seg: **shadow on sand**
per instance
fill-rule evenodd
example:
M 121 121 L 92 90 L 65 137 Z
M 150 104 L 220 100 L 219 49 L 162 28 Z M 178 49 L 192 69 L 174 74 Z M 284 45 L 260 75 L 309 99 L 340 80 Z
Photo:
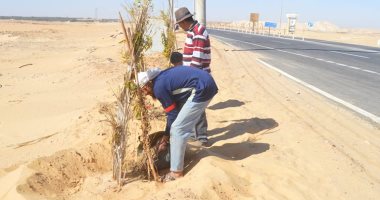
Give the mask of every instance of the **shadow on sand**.
M 242 160 L 256 154 L 264 153 L 266 151 L 270 149 L 270 145 L 266 143 L 257 143 L 247 141 L 240 143 L 227 143 L 220 146 L 214 146 L 207 148 L 203 148 L 195 147 L 188 145 L 189 150 L 187 152 L 185 158 L 185 167 L 184 172 L 186 173 L 190 171 L 194 167 L 195 167 L 200 160 L 206 157 L 211 156 L 217 157 L 225 160 L 229 160 L 233 161 Z
M 244 105 L 245 103 L 238 100 L 234 100 L 230 99 L 224 102 L 220 102 L 211 106 L 210 106 L 207 108 L 211 110 L 215 110 L 224 109 L 230 107 L 238 107 Z
M 240 143 L 226 143 L 221 146 L 201 147 L 201 148 L 188 145 L 189 150 L 188 151 L 185 159 L 186 161 L 185 173 L 191 170 L 201 159 L 209 156 L 213 156 L 218 157 L 222 159 L 235 161 L 238 160 L 242 160 L 253 155 L 262 153 L 270 149 L 270 145 L 266 143 L 257 143 L 249 141 L 245 141 Z M 215 135 L 215 137 L 211 137 L 209 141 L 211 145 L 212 144 L 220 140 L 225 140 L 247 133 L 254 134 L 266 130 L 270 130 L 277 127 L 278 123 L 273 119 L 269 118 L 266 119 L 254 118 L 249 119 L 233 120 L 233 123 L 223 128 L 217 128 L 209 131 L 209 136 Z
M 260 132 L 264 130 L 270 130 L 277 127 L 278 123 L 273 119 L 269 118 L 264 119 L 256 118 L 250 118 L 252 119 L 247 119 L 233 120 L 234 123 L 222 128 L 216 128 L 212 130 L 208 131 L 208 136 L 210 137 L 209 142 L 211 144 L 215 143 L 217 141 L 222 140 L 226 140 L 243 134 L 246 133 L 254 134 Z M 215 134 L 215 137 L 211 137 L 214 136 Z

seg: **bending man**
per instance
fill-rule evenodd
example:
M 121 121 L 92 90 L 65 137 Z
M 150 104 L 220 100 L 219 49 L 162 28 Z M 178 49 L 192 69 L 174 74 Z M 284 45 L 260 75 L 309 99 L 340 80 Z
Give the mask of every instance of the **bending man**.
M 170 172 L 164 176 L 164 181 L 170 181 L 183 176 L 184 158 L 187 141 L 190 136 L 194 134 L 196 124 L 210 102 L 218 91 L 217 85 L 212 77 L 205 71 L 191 67 L 183 66 L 179 66 L 162 71 L 158 68 L 154 68 L 147 71 L 138 73 L 138 78 L 139 84 L 145 94 L 159 100 L 163 107 L 167 115 L 166 138 L 170 138 Z

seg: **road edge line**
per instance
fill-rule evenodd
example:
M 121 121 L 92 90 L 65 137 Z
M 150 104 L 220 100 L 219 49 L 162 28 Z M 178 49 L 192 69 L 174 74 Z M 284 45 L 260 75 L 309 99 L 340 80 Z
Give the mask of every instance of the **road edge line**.
M 370 119 L 374 122 L 378 124 L 380 124 L 380 117 L 377 116 L 351 104 L 328 93 L 318 88 L 299 79 L 294 77 L 287 73 L 265 62 L 260 59 L 255 59 L 259 62 L 269 68 L 276 71 L 290 79 L 320 94 L 325 97 L 338 103 Z

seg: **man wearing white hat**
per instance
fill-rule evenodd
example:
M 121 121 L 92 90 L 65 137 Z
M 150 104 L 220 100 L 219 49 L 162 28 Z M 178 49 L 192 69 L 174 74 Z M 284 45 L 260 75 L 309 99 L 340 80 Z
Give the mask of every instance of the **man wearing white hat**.
M 194 20 L 191 13 L 185 6 L 176 10 L 175 14 L 176 22 L 181 28 L 187 32 L 183 53 L 183 64 L 186 66 L 190 66 L 198 68 L 203 70 L 209 73 L 211 72 L 210 66 L 211 58 L 211 52 L 210 41 L 208 33 L 205 26 L 201 25 L 198 21 Z M 207 122 L 206 113 L 204 112 L 196 126 L 196 132 L 195 138 L 199 141 L 204 145 L 208 143 L 207 132 L 208 125 Z
M 164 176 L 163 181 L 171 181 L 183 176 L 184 158 L 187 141 L 194 133 L 196 124 L 209 103 L 218 91 L 217 85 L 209 73 L 202 70 L 186 66 L 177 66 L 179 67 L 170 68 L 163 71 L 157 68 L 149 69 L 148 71 L 138 73 L 138 83 L 145 95 L 149 95 L 160 101 L 167 115 L 167 123 L 165 131 L 167 139 L 170 135 L 170 172 Z

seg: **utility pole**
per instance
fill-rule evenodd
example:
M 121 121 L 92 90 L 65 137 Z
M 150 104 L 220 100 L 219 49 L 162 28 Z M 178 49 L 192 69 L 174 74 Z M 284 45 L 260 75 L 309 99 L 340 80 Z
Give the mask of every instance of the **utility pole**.
M 206 0 L 194 0 L 195 5 L 194 6 L 195 13 L 195 17 L 198 21 L 201 24 L 205 26 L 206 26 Z
M 94 21 L 98 21 L 98 8 L 95 8 L 95 10 Z
M 170 13 L 170 18 L 171 24 L 173 22 L 174 12 L 174 0 L 169 0 L 169 5 L 170 9 L 169 7 L 170 10 L 169 15 Z
M 282 27 L 282 23 L 283 9 L 283 1 L 285 0 L 281 0 L 281 9 L 280 20 L 280 24 L 279 28 L 280 26 L 280 31 Z

